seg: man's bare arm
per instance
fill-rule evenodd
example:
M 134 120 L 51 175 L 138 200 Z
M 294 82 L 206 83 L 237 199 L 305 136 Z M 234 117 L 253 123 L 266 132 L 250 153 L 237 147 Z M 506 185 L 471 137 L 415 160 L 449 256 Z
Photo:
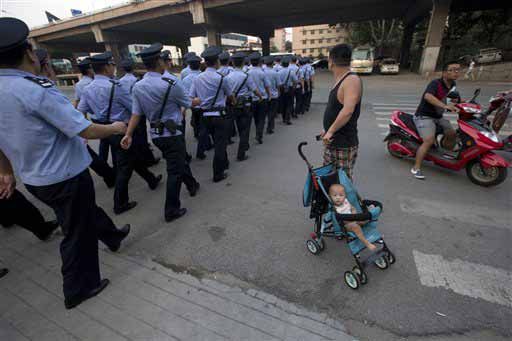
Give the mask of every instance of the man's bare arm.
M 426 93 L 424 97 L 425 100 L 432 105 L 439 108 L 446 110 L 456 111 L 456 107 L 450 104 L 448 104 L 448 105 L 438 99 L 433 95 L 429 93 Z
M 345 81 L 342 87 L 338 91 L 337 97 L 339 101 L 343 100 L 343 109 L 339 113 L 336 119 L 328 130 L 329 134 L 333 134 L 347 124 L 351 117 L 354 111 L 356 106 L 359 102 L 361 97 L 361 84 L 360 79 L 354 76 L 349 76 Z

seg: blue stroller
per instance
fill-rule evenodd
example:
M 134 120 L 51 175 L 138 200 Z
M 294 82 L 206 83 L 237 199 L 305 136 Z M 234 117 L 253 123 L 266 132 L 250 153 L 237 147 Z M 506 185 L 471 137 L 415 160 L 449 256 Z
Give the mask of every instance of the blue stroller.
M 310 218 L 315 220 L 314 232 L 311 233 L 311 239 L 307 240 L 306 244 L 308 251 L 315 255 L 320 254 L 325 248 L 324 237 L 333 237 L 340 240 L 345 239 L 349 249 L 356 263 L 352 270 L 344 272 L 344 282 L 352 289 L 357 289 L 369 281 L 365 269 L 369 264 L 373 263 L 380 269 L 386 269 L 395 262 L 395 256 L 388 248 L 377 228 L 377 220 L 383 209 L 381 202 L 369 200 L 362 200 L 357 193 L 353 185 L 342 169 L 337 171 L 332 164 L 314 169 L 305 156 L 302 149 L 308 142 L 301 142 L 298 147 L 299 156 L 306 162 L 309 172 L 306 181 L 303 194 L 303 202 L 305 207 L 311 207 Z M 345 188 L 347 199 L 357 211 L 357 214 L 336 214 L 333 203 L 328 193 L 332 184 L 342 184 Z M 361 228 L 369 242 L 378 245 L 378 249 L 366 258 L 361 258 L 361 252 L 366 249 L 365 245 L 357 238 L 355 234 L 346 230 L 344 226 L 344 221 L 370 221 Z

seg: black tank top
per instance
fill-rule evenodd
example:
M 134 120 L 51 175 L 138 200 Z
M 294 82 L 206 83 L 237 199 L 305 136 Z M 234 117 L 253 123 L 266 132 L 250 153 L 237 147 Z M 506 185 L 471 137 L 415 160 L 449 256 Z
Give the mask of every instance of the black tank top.
M 355 108 L 349 121 L 333 135 L 333 139 L 331 143 L 331 147 L 342 148 L 358 146 L 357 121 L 360 115 L 362 92 L 361 93 L 361 98 Z M 340 103 L 337 98 L 338 89 L 346 78 L 354 73 L 347 73 L 330 92 L 329 99 L 325 110 L 323 122 L 324 130 L 327 131 L 336 119 L 338 115 L 343 108 L 343 104 Z

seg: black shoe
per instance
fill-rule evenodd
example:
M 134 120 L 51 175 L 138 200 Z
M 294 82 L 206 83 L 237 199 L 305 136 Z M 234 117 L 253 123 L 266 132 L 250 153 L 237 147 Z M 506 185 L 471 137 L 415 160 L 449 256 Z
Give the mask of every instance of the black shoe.
M 69 310 L 77 306 L 88 299 L 92 298 L 92 297 L 96 296 L 107 287 L 110 283 L 111 282 L 107 279 L 103 279 L 100 281 L 100 285 L 96 288 L 83 295 L 79 295 L 69 299 L 65 299 L 65 308 Z
M 0 278 L 4 277 L 9 271 L 7 268 L 4 268 L 0 269 Z
M 216 183 L 220 182 L 224 180 L 228 177 L 228 174 L 227 173 L 223 173 L 222 175 L 218 177 L 214 177 L 213 182 Z
M 114 208 L 114 213 L 117 215 L 119 215 L 123 213 L 132 209 L 137 206 L 137 202 L 133 201 L 134 202 L 130 202 L 123 206 L 119 208 Z
M 289 121 L 285 122 L 286 125 L 291 125 L 293 124 Z
M 274 134 L 274 131 L 272 130 L 268 130 L 270 131 L 267 131 L 268 136 L 269 135 Z
M 241 157 L 237 157 L 237 161 L 242 162 L 248 159 L 250 157 L 246 155 L 245 155 Z
M 131 228 L 130 224 L 126 224 L 120 229 L 118 229 L 119 233 L 120 233 L 120 237 L 119 241 L 112 246 L 110 246 L 108 247 L 111 252 L 116 252 L 120 249 L 121 245 L 121 242 L 127 237 L 130 232 Z
M 196 183 L 195 187 L 191 190 L 190 189 L 189 193 L 191 197 L 195 197 L 200 188 L 200 184 L 196 182 Z
M 185 157 L 186 162 L 189 163 L 190 163 L 192 159 L 192 154 L 191 156 L 188 152 Z
M 163 179 L 163 175 L 159 174 L 161 175 L 156 176 L 155 181 L 151 184 L 149 184 L 149 188 L 152 190 L 155 190 L 158 186 L 162 180 Z
M 46 221 L 46 225 L 48 226 L 48 233 L 40 239 L 43 241 L 47 241 L 51 238 L 55 231 L 59 226 L 59 223 L 55 220 L 47 222 Z
M 257 143 L 259 144 L 263 144 L 263 142 L 262 138 L 256 138 Z
M 235 143 L 233 140 L 229 139 L 228 141 L 228 145 L 231 145 Z
M 115 187 L 115 178 L 113 181 L 104 179 L 104 181 L 106 185 L 109 189 L 111 189 Z
M 206 155 L 204 154 L 200 155 L 197 155 L 196 158 L 200 160 L 205 160 L 206 159 Z
M 187 209 L 186 208 L 182 208 L 178 210 L 178 212 L 170 216 L 166 216 L 165 219 L 166 222 L 171 222 L 177 219 L 178 219 L 187 213 Z

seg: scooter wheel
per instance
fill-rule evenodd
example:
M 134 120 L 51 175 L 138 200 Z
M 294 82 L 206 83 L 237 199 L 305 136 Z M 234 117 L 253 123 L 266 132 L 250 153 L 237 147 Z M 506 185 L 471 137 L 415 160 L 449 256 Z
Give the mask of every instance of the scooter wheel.
M 469 162 L 466 166 L 466 171 L 467 175 L 471 182 L 478 185 L 485 187 L 489 187 L 498 185 L 505 181 L 507 174 L 507 168 L 503 167 L 490 167 L 484 170 L 480 162 L 476 159 Z

